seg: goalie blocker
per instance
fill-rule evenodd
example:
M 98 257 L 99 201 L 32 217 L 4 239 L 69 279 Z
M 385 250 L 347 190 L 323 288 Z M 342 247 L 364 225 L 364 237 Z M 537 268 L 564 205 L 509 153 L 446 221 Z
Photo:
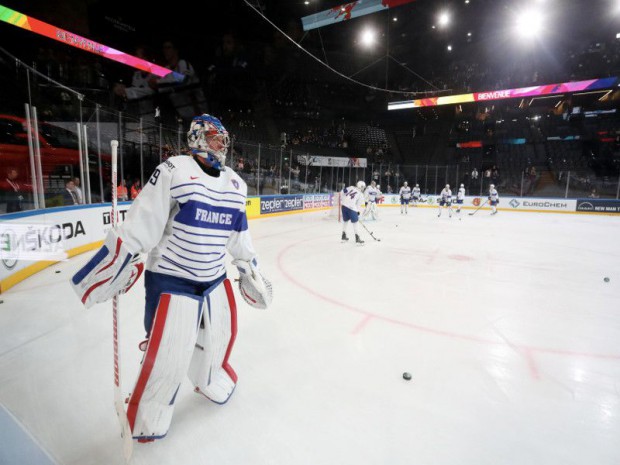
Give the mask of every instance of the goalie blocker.
M 176 396 L 186 373 L 195 386 L 195 390 L 216 403 L 225 403 L 233 393 L 238 377 L 228 362 L 237 332 L 236 306 L 230 280 L 221 278 L 201 296 L 167 292 L 161 294 L 153 322 L 140 373 L 130 399 L 127 414 L 133 437 L 141 442 L 162 438 L 167 434 L 172 418 Z
M 113 228 L 107 235 L 103 245 L 99 250 L 71 279 L 72 287 L 84 305 L 88 308 L 95 304 L 104 302 L 110 299 L 115 295 L 128 292 L 139 278 L 144 269 L 144 264 L 141 260 L 139 254 L 135 254 L 127 248 L 125 244 Z

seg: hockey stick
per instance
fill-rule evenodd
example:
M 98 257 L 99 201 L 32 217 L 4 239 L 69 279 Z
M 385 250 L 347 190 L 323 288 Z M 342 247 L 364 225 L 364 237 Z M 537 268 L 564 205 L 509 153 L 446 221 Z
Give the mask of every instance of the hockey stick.
M 373 233 L 369 230 L 361 220 L 359 220 L 359 222 L 363 227 L 375 241 L 381 241 L 381 239 L 376 238 Z
M 123 440 L 123 453 L 127 464 L 131 457 L 133 450 L 133 445 L 132 434 L 122 397 L 122 390 L 120 368 L 119 331 L 119 321 L 118 317 L 119 307 L 119 298 L 117 294 L 112 298 L 113 322 L 113 336 L 114 358 L 114 403 L 117 415 L 121 428 L 121 436 Z M 112 156 L 112 192 L 111 225 L 113 229 L 116 226 L 117 218 L 117 166 L 118 140 L 111 140 Z
M 472 216 L 478 211 L 485 206 L 488 202 L 488 200 L 486 200 L 483 204 L 478 207 L 474 212 L 470 212 L 469 215 Z

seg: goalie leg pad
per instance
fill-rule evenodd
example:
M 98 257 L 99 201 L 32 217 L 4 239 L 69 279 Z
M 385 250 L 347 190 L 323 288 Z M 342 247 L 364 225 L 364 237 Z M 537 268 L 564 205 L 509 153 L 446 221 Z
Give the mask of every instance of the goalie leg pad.
M 174 409 L 174 402 L 179 388 L 188 368 L 195 345 L 203 307 L 203 298 L 170 293 L 162 293 L 159 302 L 140 372 L 133 392 L 130 397 L 127 414 L 133 437 L 139 440 L 158 439 L 167 435 Z
M 215 403 L 221 404 L 226 403 L 234 391 L 238 377 L 228 362 L 237 333 L 237 310 L 231 283 L 228 279 L 223 279 L 204 293 L 205 302 L 203 316 L 203 326 L 199 330 L 198 338 L 188 373 L 190 380 L 194 383 L 195 391 L 202 394 Z

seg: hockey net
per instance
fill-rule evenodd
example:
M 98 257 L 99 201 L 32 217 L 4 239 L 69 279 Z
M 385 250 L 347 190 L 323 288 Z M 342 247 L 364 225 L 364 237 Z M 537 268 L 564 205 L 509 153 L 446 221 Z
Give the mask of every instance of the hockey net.
M 332 221 L 342 222 L 341 211 L 341 192 L 337 192 L 333 194 L 333 204 L 328 213 L 327 218 Z

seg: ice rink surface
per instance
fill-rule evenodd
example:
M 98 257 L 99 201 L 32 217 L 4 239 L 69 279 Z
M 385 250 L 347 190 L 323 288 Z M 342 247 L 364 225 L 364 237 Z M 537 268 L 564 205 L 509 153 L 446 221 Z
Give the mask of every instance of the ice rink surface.
M 168 437 L 151 444 L 135 444 L 133 463 L 153 465 L 436 465 L 618 465 L 620 456 L 620 217 L 503 212 L 491 217 L 488 210 L 458 218 L 437 217 L 435 209 L 411 209 L 403 216 L 397 208 L 380 209 L 380 220 L 365 223 L 380 243 L 361 230 L 364 246 L 340 242 L 341 226 L 322 212 L 250 221 L 250 226 L 265 275 L 273 282 L 275 300 L 270 310 L 254 310 L 238 298 L 239 332 L 230 362 L 240 376 L 237 388 L 229 403 L 220 407 L 193 393 L 188 381 L 182 386 Z M 92 254 L 88 253 L 47 269 L 0 295 L 0 405 L 4 407 L 5 426 L 11 422 L 40 454 L 40 463 L 110 465 L 122 463 L 121 440 L 113 403 L 113 368 L 111 303 L 84 310 L 67 280 Z M 138 286 L 120 303 L 123 394 L 132 390 L 141 355 L 136 344 L 143 339 L 143 288 Z M 0 449 L 26 461 L 27 447 L 2 435 Z M 402 372 L 411 372 L 412 380 L 404 381 Z

